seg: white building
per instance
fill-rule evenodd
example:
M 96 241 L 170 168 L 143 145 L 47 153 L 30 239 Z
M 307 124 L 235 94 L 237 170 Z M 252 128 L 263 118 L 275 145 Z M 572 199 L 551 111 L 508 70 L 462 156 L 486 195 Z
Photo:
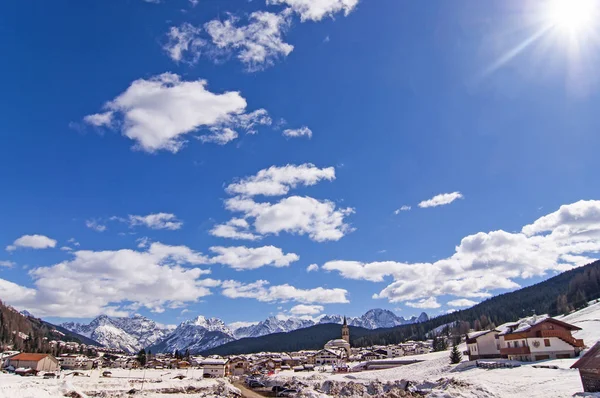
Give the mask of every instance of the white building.
M 534 316 L 522 319 L 515 323 L 502 325 L 503 331 L 499 333 L 500 347 L 500 352 L 502 356 L 512 360 L 531 361 L 577 357 L 585 345 L 583 340 L 574 338 L 570 332 L 582 329 L 578 327 L 546 316 Z
M 327 349 L 327 348 L 317 352 L 314 357 L 315 365 L 331 365 L 338 364 L 345 359 L 345 350 Z
M 500 331 L 496 330 L 487 330 L 485 331 L 480 331 L 469 333 L 468 332 L 466 340 L 469 360 L 496 358 L 502 357 L 500 351 L 501 345 L 499 337 Z
M 209 358 L 202 361 L 201 365 L 203 368 L 203 373 L 204 377 L 225 377 L 227 373 L 228 367 L 228 359 L 215 359 Z

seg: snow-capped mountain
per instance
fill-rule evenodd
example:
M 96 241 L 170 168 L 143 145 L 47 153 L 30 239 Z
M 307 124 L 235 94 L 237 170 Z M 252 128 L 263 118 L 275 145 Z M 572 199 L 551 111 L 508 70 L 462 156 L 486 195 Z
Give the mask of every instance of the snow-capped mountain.
M 169 352 L 189 350 L 194 353 L 213 348 L 231 341 L 247 337 L 259 337 L 275 333 L 288 332 L 318 324 L 331 323 L 341 324 L 344 316 L 338 315 L 324 315 L 316 321 L 310 319 L 270 317 L 254 325 L 235 328 L 229 328 L 220 318 L 206 318 L 202 316 L 183 322 L 175 328 L 162 326 L 152 320 L 140 315 L 129 317 L 113 318 L 103 315 L 98 317 L 88 324 L 72 323 L 64 323 L 59 326 L 89 338 L 107 347 L 123 350 L 129 352 L 136 352 L 143 348 L 149 349 L 153 352 Z M 418 317 L 407 319 L 398 316 L 389 310 L 379 309 L 372 309 L 360 317 L 347 317 L 348 325 L 370 329 L 385 328 L 429 320 L 427 314 L 423 313 Z
M 295 330 L 312 326 L 316 323 L 311 320 L 305 320 L 296 318 L 280 319 L 274 317 L 270 317 L 265 320 L 255 325 L 245 327 L 241 327 L 233 331 L 233 335 L 237 339 L 248 337 L 258 337 L 274 333 L 289 332 Z
M 341 324 L 343 321 L 343 315 L 324 315 L 316 322 L 312 320 L 294 318 L 280 319 L 276 317 L 270 317 L 263 321 L 255 325 L 245 327 L 241 327 L 233 330 L 233 336 L 237 339 L 248 337 L 258 337 L 274 333 L 287 332 L 312 326 L 316 324 L 323 324 L 334 323 Z M 420 317 L 411 317 L 409 320 L 398 316 L 391 311 L 382 309 L 372 309 L 360 317 L 346 317 L 348 325 L 370 329 L 386 328 L 426 321 L 428 317 L 426 313 L 421 313 Z
M 404 317 L 398 316 L 391 311 L 383 309 L 373 309 L 368 311 L 360 317 L 347 317 L 347 321 L 348 325 L 370 329 L 386 328 L 415 323 L 423 322 L 429 319 L 427 314 L 423 312 L 419 317 L 412 317 L 406 320 Z M 343 316 L 339 315 L 325 315 L 319 319 L 318 324 L 329 323 L 336 323 L 341 324 L 343 321 Z
M 235 340 L 232 331 L 225 325 L 223 321 L 217 318 L 206 318 L 202 316 L 198 316 L 197 318 L 183 322 L 159 343 L 149 348 L 152 352 L 171 352 L 188 350 L 192 353 L 196 353 L 205 350 L 216 347 L 229 342 Z
M 172 328 L 162 326 L 152 320 L 142 316 L 136 315 L 129 317 L 111 318 L 105 315 L 101 315 L 93 320 L 88 324 L 83 324 L 70 322 L 61 324 L 63 328 L 89 338 L 104 346 L 129 352 L 135 352 L 147 346 L 155 344 L 161 340 L 172 331 Z

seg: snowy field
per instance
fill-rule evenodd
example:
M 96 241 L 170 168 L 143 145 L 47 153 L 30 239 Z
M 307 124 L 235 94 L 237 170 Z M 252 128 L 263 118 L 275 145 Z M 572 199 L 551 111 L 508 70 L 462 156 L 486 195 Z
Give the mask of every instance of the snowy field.
M 67 376 L 71 371 L 64 371 L 60 379 L 44 379 L 40 377 L 24 377 L 8 374 L 0 374 L 0 398 L 24 398 L 87 397 L 150 397 L 154 398 L 201 397 L 230 397 L 239 396 L 239 391 L 224 379 L 200 379 L 202 374 L 200 369 L 180 370 L 139 370 L 109 369 L 113 373 L 111 378 L 101 376 L 103 370 L 83 371 L 85 376 Z M 175 377 L 180 375 L 187 376 L 181 380 Z
M 368 396 L 385 396 L 386 393 L 376 390 L 387 385 L 392 386 L 403 380 L 409 381 L 415 389 L 428 393 L 427 397 L 444 398 L 497 398 L 600 397 L 600 394 L 584 394 L 578 371 L 569 369 L 577 359 L 565 359 L 525 363 L 521 367 L 489 370 L 478 368 L 470 368 L 460 371 L 455 371 L 455 365 L 449 365 L 449 351 L 445 351 L 410 357 L 410 359 L 418 359 L 422 362 L 390 369 L 346 374 L 337 374 L 314 372 L 302 372 L 284 371 L 273 377 L 278 382 L 300 381 L 318 391 L 302 394 L 308 397 L 349 396 L 363 397 Z M 588 348 L 600 339 L 600 302 L 560 319 L 583 328 L 575 333 L 575 337 L 583 339 Z M 544 365 L 557 366 L 559 369 L 534 368 L 534 365 Z M 463 351 L 467 348 L 463 343 L 459 349 Z M 394 396 L 392 391 L 389 396 Z

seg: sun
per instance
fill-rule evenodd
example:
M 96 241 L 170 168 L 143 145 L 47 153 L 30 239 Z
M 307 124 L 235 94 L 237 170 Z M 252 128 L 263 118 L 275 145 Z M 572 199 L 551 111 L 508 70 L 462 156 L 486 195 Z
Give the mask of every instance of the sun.
M 599 0 L 552 0 L 549 4 L 548 14 L 549 22 L 553 27 L 565 33 L 572 35 L 578 35 L 585 31 L 591 30 L 597 21 Z

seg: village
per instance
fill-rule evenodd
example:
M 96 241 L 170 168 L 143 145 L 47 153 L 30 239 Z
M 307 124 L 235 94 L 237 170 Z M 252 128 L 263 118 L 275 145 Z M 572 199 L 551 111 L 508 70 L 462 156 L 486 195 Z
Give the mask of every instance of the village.
M 36 380 L 43 384 L 68 379 L 73 390 L 82 397 L 94 390 L 89 385 L 91 379 L 96 380 L 96 389 L 104 383 L 118 381 L 119 391 L 150 396 L 161 382 L 170 383 L 169 394 L 177 394 L 190 387 L 195 393 L 204 390 L 210 395 L 218 388 L 222 396 L 247 396 L 251 393 L 267 396 L 386 396 L 380 394 L 429 394 L 439 389 L 472 391 L 473 396 L 514 396 L 510 388 L 499 389 L 490 385 L 510 376 L 513 385 L 521 389 L 534 373 L 538 378 L 537 393 L 530 388 L 515 396 L 566 396 L 563 391 L 600 393 L 600 326 L 597 317 L 600 313 L 600 303 L 595 304 L 564 317 L 531 316 L 487 330 L 472 331 L 461 337 L 459 359 L 451 362 L 453 341 L 458 342 L 455 336 L 448 337 L 443 350 L 435 350 L 440 338 L 382 346 L 351 347 L 349 329 L 345 322 L 341 327 L 341 338 L 328 341 L 322 349 L 280 353 L 270 352 L 241 355 L 204 357 L 187 353 L 161 353 L 141 352 L 136 355 L 68 343 L 62 349 L 72 351 L 55 357 L 49 354 L 15 352 L 7 351 L 1 354 L 2 367 L 6 374 L 1 381 L 12 381 L 13 388 L 18 388 L 18 380 Z M 78 379 L 87 387 L 77 391 Z M 538 377 L 542 375 L 547 376 L 547 381 Z

